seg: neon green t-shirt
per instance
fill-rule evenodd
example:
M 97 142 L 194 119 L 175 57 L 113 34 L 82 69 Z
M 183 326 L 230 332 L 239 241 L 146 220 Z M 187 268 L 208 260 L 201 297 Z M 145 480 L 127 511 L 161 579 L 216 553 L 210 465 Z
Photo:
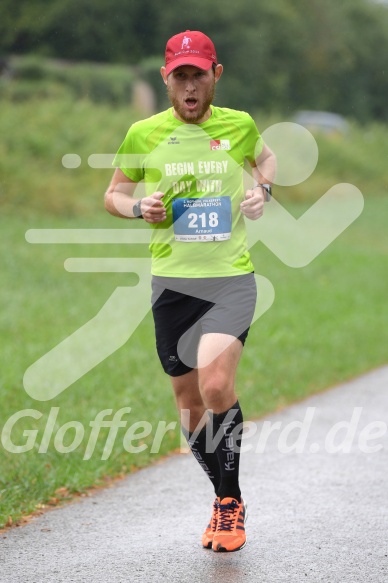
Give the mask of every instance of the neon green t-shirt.
M 163 201 L 166 208 L 167 218 L 163 223 L 153 224 L 150 248 L 152 255 L 152 274 L 157 276 L 190 278 L 231 276 L 254 271 L 248 251 L 244 219 L 239 207 L 245 196 L 243 181 L 244 164 L 247 159 L 252 165 L 263 148 L 263 141 L 251 116 L 244 112 L 211 106 L 211 117 L 203 124 L 185 124 L 174 117 L 172 107 L 168 110 L 132 125 L 112 164 L 120 168 L 127 177 L 136 182 L 144 181 L 147 197 L 157 190 L 164 193 Z

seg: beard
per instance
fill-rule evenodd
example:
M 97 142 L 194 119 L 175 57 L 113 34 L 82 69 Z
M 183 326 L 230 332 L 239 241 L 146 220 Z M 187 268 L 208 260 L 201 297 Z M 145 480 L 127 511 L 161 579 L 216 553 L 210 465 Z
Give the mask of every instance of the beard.
M 199 122 L 204 117 L 215 97 L 215 81 L 200 98 L 196 97 L 198 106 L 197 111 L 193 111 L 191 112 L 184 109 L 184 99 L 177 98 L 173 89 L 167 84 L 167 92 L 170 102 L 181 119 L 186 123 L 190 123 L 194 124 Z

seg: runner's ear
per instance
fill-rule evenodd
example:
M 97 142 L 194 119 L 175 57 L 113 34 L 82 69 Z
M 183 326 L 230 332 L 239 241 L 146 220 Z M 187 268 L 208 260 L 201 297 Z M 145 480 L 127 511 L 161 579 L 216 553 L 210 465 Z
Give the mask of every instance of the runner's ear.
M 165 84 L 167 85 L 167 78 L 166 69 L 163 65 L 160 70 L 161 75 Z
M 218 82 L 223 72 L 223 67 L 221 64 L 217 64 L 214 71 L 215 77 L 215 82 Z

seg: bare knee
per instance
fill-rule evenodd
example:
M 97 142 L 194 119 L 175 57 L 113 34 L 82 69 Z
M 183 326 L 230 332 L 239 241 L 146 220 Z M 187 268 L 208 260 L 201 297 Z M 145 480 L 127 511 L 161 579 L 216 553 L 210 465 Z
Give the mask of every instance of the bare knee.
M 171 378 L 173 388 L 177 407 L 180 415 L 182 426 L 186 429 L 192 431 L 205 424 L 207 419 L 206 409 L 198 387 L 198 381 L 197 370 L 179 377 Z
M 206 375 L 201 378 L 200 387 L 202 398 L 207 408 L 212 410 L 217 413 L 223 412 L 232 406 L 236 400 L 236 396 L 234 390 L 234 386 L 233 379 L 228 378 L 223 371 L 215 371 L 211 374 Z

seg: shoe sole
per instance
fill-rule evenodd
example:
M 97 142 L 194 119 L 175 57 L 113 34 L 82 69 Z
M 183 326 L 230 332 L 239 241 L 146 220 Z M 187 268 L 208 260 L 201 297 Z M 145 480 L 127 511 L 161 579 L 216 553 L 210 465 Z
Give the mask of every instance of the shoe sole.
M 213 551 L 216 552 L 235 552 L 240 550 L 244 548 L 246 545 L 247 540 L 245 539 L 244 543 L 240 546 L 237 548 L 231 550 L 224 548 L 226 547 L 219 546 L 219 548 L 215 549 L 213 547 Z

